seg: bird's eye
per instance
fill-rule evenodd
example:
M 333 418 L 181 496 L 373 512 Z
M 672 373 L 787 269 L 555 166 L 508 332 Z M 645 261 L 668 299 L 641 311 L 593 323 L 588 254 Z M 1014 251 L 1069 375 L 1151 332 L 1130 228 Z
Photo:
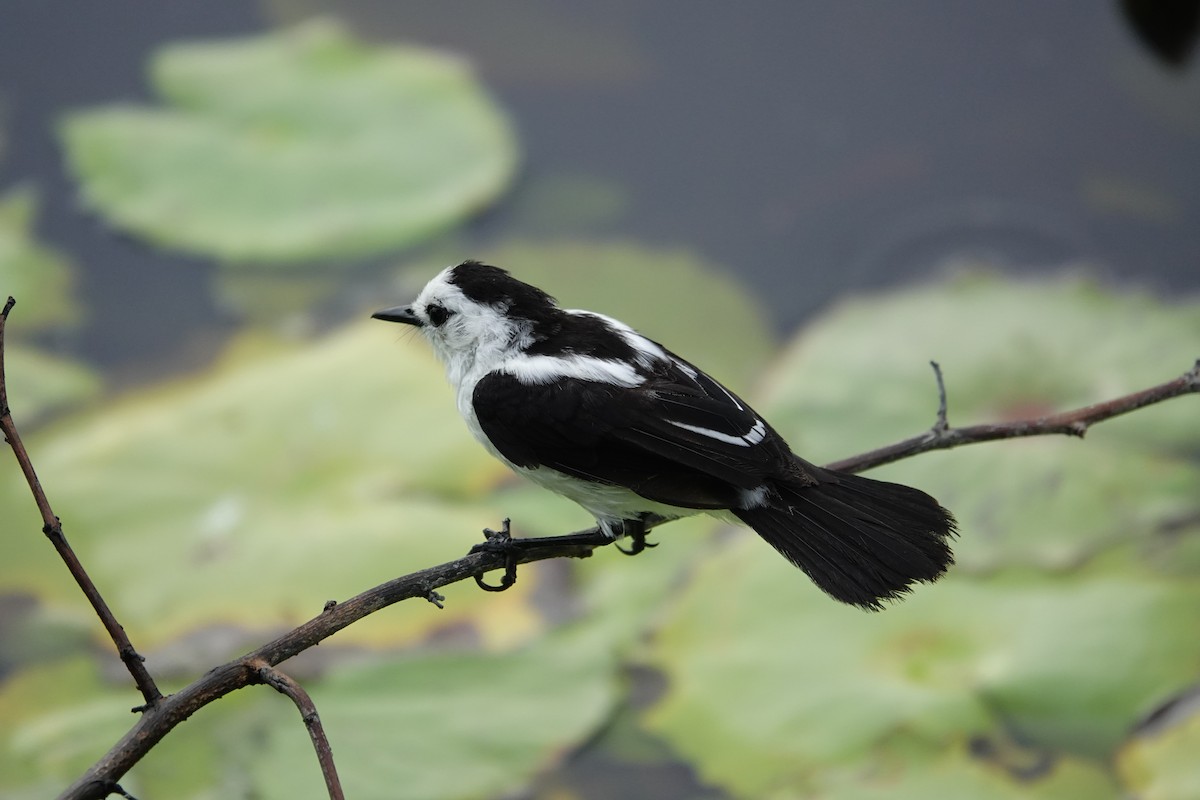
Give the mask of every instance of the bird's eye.
M 431 324 L 436 327 L 443 325 L 446 321 L 454 312 L 437 303 L 431 303 L 426 307 L 425 312 Z

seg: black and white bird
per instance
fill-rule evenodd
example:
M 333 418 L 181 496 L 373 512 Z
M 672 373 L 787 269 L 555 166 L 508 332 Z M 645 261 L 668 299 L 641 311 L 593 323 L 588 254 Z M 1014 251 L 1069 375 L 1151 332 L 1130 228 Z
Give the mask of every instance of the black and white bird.
M 701 512 L 734 517 L 744 522 L 835 599 L 872 610 L 908 591 L 912 583 L 937 580 L 954 560 L 947 541 L 956 533 L 953 517 L 930 496 L 914 488 L 823 469 L 796 456 L 783 438 L 748 404 L 698 368 L 619 321 L 597 313 L 560 308 L 552 296 L 496 267 L 469 260 L 438 273 L 410 305 L 379 311 L 374 318 L 416 326 L 430 342 L 456 391 L 458 409 L 475 438 L 493 455 L 521 475 L 572 500 L 590 512 L 608 537 L 632 536 L 635 551 L 644 545 L 644 521 L 653 515 L 670 519 Z

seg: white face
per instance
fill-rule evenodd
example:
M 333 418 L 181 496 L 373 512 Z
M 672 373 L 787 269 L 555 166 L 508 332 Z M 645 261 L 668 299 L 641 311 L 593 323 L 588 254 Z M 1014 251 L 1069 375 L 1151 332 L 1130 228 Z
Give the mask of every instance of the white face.
M 447 279 L 452 267 L 438 274 L 424 288 L 409 308 L 421 322 L 420 330 L 430 342 L 439 358 L 446 364 L 452 380 L 456 380 L 455 372 L 467 369 L 479 357 L 497 359 L 504 352 L 520 345 L 522 339 L 529 335 L 530 324 L 515 321 L 507 316 L 504 308 L 475 302 Z

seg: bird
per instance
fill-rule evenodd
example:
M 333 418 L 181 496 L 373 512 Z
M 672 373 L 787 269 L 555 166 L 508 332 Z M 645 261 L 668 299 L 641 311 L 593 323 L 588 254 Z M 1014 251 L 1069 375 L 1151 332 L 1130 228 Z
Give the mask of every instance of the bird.
M 744 400 L 693 364 L 611 316 L 561 307 L 549 294 L 496 266 L 469 259 L 438 272 L 410 304 L 377 311 L 372 318 L 418 328 L 442 363 L 455 394 L 458 411 L 476 440 L 514 472 L 577 503 L 592 515 L 607 541 L 628 536 L 634 553 L 644 548 L 647 522 L 706 513 L 750 527 L 833 599 L 868 610 L 878 610 L 909 592 L 915 583 L 936 581 L 954 563 L 950 542 L 957 534 L 953 515 L 920 489 L 822 468 L 797 456 L 779 433 Z

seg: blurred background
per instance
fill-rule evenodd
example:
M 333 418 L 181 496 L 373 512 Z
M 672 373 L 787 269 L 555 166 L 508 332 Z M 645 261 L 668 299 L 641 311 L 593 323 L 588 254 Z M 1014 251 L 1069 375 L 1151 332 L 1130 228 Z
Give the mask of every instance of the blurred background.
M 464 553 L 482 527 L 512 515 L 525 535 L 558 533 L 588 524 L 579 511 L 513 482 L 465 436 L 438 368 L 416 338 L 364 320 L 371 310 L 404 302 L 439 268 L 469 257 L 493 261 L 575 305 L 622 317 L 754 397 L 806 458 L 827 461 L 918 433 L 933 420 L 932 357 L 946 366 L 953 423 L 1015 418 L 1106 398 L 1175 377 L 1200 356 L 1200 70 L 1193 55 L 1197 3 L 557 3 L 210 2 L 161 3 L 9 2 L 0 7 L 0 293 L 18 297 L 8 331 L 10 400 L 60 517 L 155 674 L 181 683 L 369 585 Z M 289 665 L 313 690 L 353 797 L 1196 797 L 1200 655 L 1200 416 L 1186 399 L 1099 428 L 1080 442 L 1019 442 L 927 456 L 877 473 L 923 486 L 958 514 L 963 532 L 956 573 L 879 616 L 835 607 L 756 539 L 696 520 L 662 529 L 663 548 L 630 561 L 607 552 L 580 564 L 540 564 L 502 597 L 456 586 L 445 609 L 391 608 Z M 0 568 L 0 794 L 36 798 L 60 790 L 124 732 L 135 697 L 47 544 L 18 474 L 0 492 L 6 527 Z M 137 797 L 320 797 L 323 789 L 304 736 L 281 697 L 229 697 L 176 732 L 124 782 Z

